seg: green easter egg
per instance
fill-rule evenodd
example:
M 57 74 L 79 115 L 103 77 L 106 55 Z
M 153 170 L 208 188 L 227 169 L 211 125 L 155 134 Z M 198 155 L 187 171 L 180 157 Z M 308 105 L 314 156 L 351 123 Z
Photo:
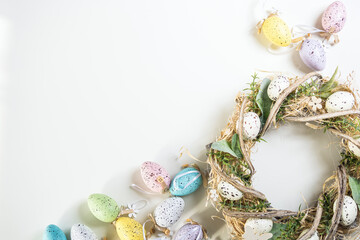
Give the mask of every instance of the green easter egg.
M 101 221 L 106 222 L 113 222 L 117 217 L 120 211 L 119 207 L 115 200 L 114 200 L 108 196 L 103 194 L 93 194 L 89 196 L 88 201 L 88 205 L 90 210 L 95 217 Z

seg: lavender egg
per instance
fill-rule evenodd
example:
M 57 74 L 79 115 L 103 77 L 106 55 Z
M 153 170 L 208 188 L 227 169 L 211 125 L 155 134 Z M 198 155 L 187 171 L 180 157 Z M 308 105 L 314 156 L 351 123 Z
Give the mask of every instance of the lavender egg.
M 315 39 L 305 39 L 302 44 L 300 49 L 299 54 L 303 62 L 310 68 L 316 71 L 320 71 L 324 69 L 326 65 L 326 54 L 324 49 L 320 41 Z
M 202 240 L 203 238 L 203 233 L 201 225 L 193 224 L 188 223 L 181 227 L 176 233 L 173 239 L 174 240 Z
M 346 9 L 343 3 L 339 1 L 335 1 L 330 5 L 328 7 L 324 12 L 322 16 L 322 23 L 323 29 L 327 32 L 332 33 L 336 33 L 342 30 L 346 21 L 347 13 L 346 14 Z
M 166 199 L 157 206 L 154 211 L 154 217 L 156 222 L 160 227 L 164 227 L 167 228 L 171 226 L 177 222 L 180 218 L 182 213 L 183 213 L 185 205 L 185 203 L 183 199 L 179 197 L 173 197 Z
M 141 166 L 141 175 L 143 180 L 145 184 L 150 190 L 154 192 L 161 193 L 165 190 L 164 189 L 163 185 L 159 182 L 159 178 L 162 178 L 167 188 L 170 186 L 171 179 L 169 174 L 166 170 L 166 169 L 159 165 L 158 163 L 147 161 L 148 162 L 144 162 Z

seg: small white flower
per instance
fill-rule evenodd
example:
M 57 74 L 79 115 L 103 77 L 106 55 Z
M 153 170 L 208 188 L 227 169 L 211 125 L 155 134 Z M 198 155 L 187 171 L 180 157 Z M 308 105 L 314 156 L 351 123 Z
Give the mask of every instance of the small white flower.
M 212 201 L 216 202 L 219 196 L 217 193 L 218 192 L 214 189 L 211 189 L 210 192 L 210 197 L 212 200 Z
M 308 103 L 309 107 L 315 112 L 318 110 L 316 109 L 322 109 L 322 105 L 321 102 L 322 102 L 321 98 L 318 98 L 314 96 L 313 95 Z
M 254 229 L 248 226 L 245 227 L 245 232 L 242 237 L 243 237 L 244 240 L 267 240 L 271 238 L 272 238 L 273 234 L 271 233 L 266 233 L 260 234 L 255 232 Z
M 129 217 L 134 218 L 136 217 L 139 212 L 139 209 L 136 209 L 136 206 L 133 204 L 129 204 L 127 205 L 128 209 L 128 210 L 132 210 L 134 212 L 130 213 L 129 212 Z

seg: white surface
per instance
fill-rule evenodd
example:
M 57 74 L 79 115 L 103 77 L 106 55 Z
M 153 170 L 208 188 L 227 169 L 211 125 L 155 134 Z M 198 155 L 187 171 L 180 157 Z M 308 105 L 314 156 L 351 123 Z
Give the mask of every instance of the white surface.
M 286 71 L 302 75 L 309 70 L 300 63 L 296 52 L 277 56 L 269 54 L 257 38 L 254 27 L 264 13 L 257 1 L 183 1 L 65 0 L 61 1 L 49 0 L 1 0 L 0 5 L 0 65 L 1 97 L 0 225 L 1 239 L 40 239 L 46 224 L 55 223 L 68 232 L 72 224 L 82 222 L 93 228 L 99 236 L 107 231 L 109 239 L 116 239 L 112 226 L 97 222 L 90 214 L 85 201 L 89 193 L 100 192 L 107 194 L 124 204 L 145 197 L 127 188 L 136 177 L 138 166 L 145 160 L 161 162 L 174 176 L 181 165 L 191 160 L 187 157 L 177 161 L 180 147 L 185 146 L 198 158 L 205 160 L 204 145 L 212 141 L 224 126 L 234 107 L 234 97 L 250 80 L 250 75 L 257 69 Z M 335 167 L 339 156 L 326 148 L 329 142 L 328 136 L 302 128 L 285 127 L 266 136 L 267 144 L 262 142 L 253 158 L 257 172 L 254 185 L 266 193 L 274 206 L 295 210 L 302 201 L 301 192 L 310 203 L 317 197 L 322 183 Z M 340 35 L 341 43 L 329 50 L 327 67 L 324 73 L 330 75 L 338 64 L 343 77 L 352 71 L 359 72 L 360 38 L 358 31 L 360 2 L 347 0 L 348 21 Z M 283 12 L 282 16 L 290 26 L 297 24 L 317 25 L 322 12 L 331 1 L 284 1 L 271 3 Z M 214 212 L 204 208 L 204 189 L 184 198 L 187 204 L 185 218 L 192 217 L 207 227 L 211 236 L 224 224 L 219 220 L 209 220 Z M 143 221 L 145 217 L 164 196 L 154 197 L 139 220 Z M 216 239 L 228 239 L 224 231 L 222 236 Z

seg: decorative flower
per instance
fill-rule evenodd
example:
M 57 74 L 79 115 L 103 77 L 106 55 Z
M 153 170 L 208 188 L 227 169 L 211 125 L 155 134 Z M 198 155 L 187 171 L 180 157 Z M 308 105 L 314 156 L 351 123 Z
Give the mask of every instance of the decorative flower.
M 129 213 L 129 217 L 134 218 L 136 217 L 139 212 L 139 209 L 136 208 L 135 204 L 129 204 L 127 205 L 128 209 L 128 210 L 132 210 L 134 212 Z
M 219 196 L 217 193 L 218 192 L 214 189 L 211 189 L 210 192 L 210 197 L 212 200 L 212 201 L 216 202 Z
M 314 96 L 313 95 L 308 103 L 309 107 L 315 112 L 318 110 L 316 109 L 322 109 L 322 105 L 321 102 L 322 102 L 321 98 L 318 98 Z
M 266 233 L 260 234 L 255 232 L 254 229 L 248 226 L 245 227 L 245 232 L 242 237 L 243 237 L 244 240 L 267 240 L 271 238 L 272 238 L 273 234 L 271 233 Z

